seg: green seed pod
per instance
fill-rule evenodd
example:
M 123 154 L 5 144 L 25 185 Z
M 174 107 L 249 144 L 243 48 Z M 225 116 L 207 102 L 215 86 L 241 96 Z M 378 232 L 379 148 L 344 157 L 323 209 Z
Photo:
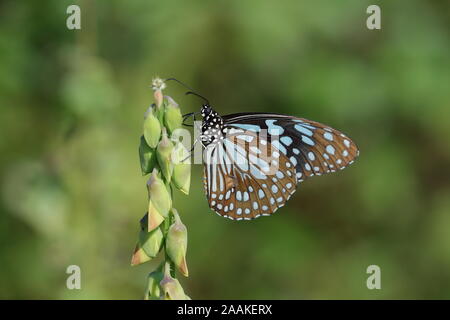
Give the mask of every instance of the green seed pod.
M 161 135 L 161 125 L 159 121 L 155 115 L 152 109 L 148 111 L 147 110 L 147 115 L 144 120 L 143 131 L 145 140 L 150 147 L 152 148 L 156 148 L 160 139 Z
M 139 240 L 138 244 L 145 252 L 148 256 L 152 258 L 156 257 L 160 250 L 162 246 L 163 238 L 163 233 L 160 228 L 157 228 L 153 230 L 149 232 L 148 233 L 145 229 L 144 231 L 141 230 L 139 234 Z
M 170 133 L 171 133 L 176 129 L 181 127 L 182 123 L 182 115 L 177 103 L 170 97 L 166 95 L 167 104 L 165 108 L 164 122 L 169 132 Z
M 161 215 L 157 209 L 156 208 L 152 201 L 149 201 L 148 217 L 148 221 L 147 230 L 149 232 L 157 228 L 165 219 L 165 217 Z
M 166 186 L 162 180 L 158 176 L 156 167 L 153 171 L 147 184 L 149 195 L 148 223 L 148 231 L 152 231 L 154 229 L 167 217 L 172 204 L 171 196 Z
M 150 258 L 145 252 L 142 247 L 139 246 L 139 244 L 137 244 L 133 253 L 131 261 L 131 266 L 139 265 L 148 261 L 151 260 L 151 256 Z
M 165 218 L 159 214 L 159 213 L 155 208 L 153 204 L 154 203 L 149 202 L 149 207 L 151 207 L 151 209 L 150 215 L 149 215 L 148 211 L 140 221 L 140 226 L 142 231 L 146 231 L 148 232 L 153 230 L 159 226 L 164 220 Z M 151 224 L 152 228 L 148 228 Z
M 160 283 L 164 276 L 164 274 L 161 270 L 157 270 L 157 271 L 152 272 L 148 275 L 147 282 L 147 287 L 145 293 L 145 300 L 157 300 L 161 297 L 161 292 Z
M 173 153 L 173 159 L 174 167 L 172 177 L 172 181 L 176 188 L 186 194 L 189 194 L 191 173 L 190 158 L 189 153 L 181 142 L 176 142 Z
M 148 212 L 141 218 L 140 222 L 140 226 L 141 230 L 147 230 L 148 226 Z
M 185 300 L 186 296 L 183 289 L 180 284 L 178 280 L 173 278 L 170 274 L 170 264 L 166 262 L 164 274 L 164 278 L 160 281 L 160 285 L 162 293 L 161 298 L 165 300 Z
M 188 270 L 186 261 L 187 239 L 187 231 L 186 226 L 182 223 L 178 213 L 175 209 L 172 209 L 175 219 L 174 223 L 170 226 L 167 234 L 166 243 L 166 251 L 168 255 L 182 274 L 187 277 L 188 275 Z
M 149 147 L 143 135 L 140 139 L 139 153 L 141 168 L 142 174 L 145 175 L 151 172 L 154 167 L 156 164 L 156 154 L 155 150 Z
M 167 129 L 163 128 L 162 138 L 157 147 L 156 151 L 158 163 L 165 178 L 167 182 L 170 182 L 173 170 L 172 154 L 173 148 L 173 144 L 167 136 L 166 130 Z
M 163 234 L 160 228 L 158 228 L 148 232 L 145 230 L 141 230 L 139 233 L 139 239 L 137 244 L 133 255 L 131 264 L 136 265 L 141 264 L 150 260 L 156 256 L 159 252 L 162 246 L 163 238 Z

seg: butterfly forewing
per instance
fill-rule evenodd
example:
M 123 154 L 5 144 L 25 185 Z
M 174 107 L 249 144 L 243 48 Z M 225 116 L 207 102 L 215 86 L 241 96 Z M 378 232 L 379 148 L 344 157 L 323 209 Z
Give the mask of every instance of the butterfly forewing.
M 306 178 L 311 176 L 334 172 L 347 166 L 352 163 L 359 154 L 359 150 L 353 141 L 345 135 L 339 131 L 323 124 L 305 119 L 276 114 L 238 114 L 234 115 L 229 115 L 224 117 L 225 123 L 240 128 L 244 128 L 260 132 L 267 131 L 268 133 L 275 132 L 279 133 L 279 149 L 286 155 L 296 168 L 296 175 L 298 180 L 302 181 Z
M 299 180 L 303 180 L 307 177 L 329 173 L 342 169 L 351 164 L 358 155 L 359 152 L 352 140 L 339 131 L 319 123 L 303 119 L 293 119 L 286 123 L 287 132 L 293 140 L 293 146 L 288 149 L 288 156 L 295 159 L 297 170 L 297 176 Z

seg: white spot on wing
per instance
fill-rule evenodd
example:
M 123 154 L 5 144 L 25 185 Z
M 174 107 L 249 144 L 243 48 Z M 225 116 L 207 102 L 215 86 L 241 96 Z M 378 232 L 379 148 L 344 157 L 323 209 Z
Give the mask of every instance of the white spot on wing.
M 279 179 L 282 179 L 284 176 L 283 172 L 279 171 L 278 172 L 277 170 L 276 175 Z
M 281 126 L 277 125 L 276 125 L 273 123 L 277 120 L 266 120 L 265 122 L 268 128 L 268 131 L 270 135 L 276 135 L 278 136 L 283 134 L 284 130 Z
M 287 151 L 285 147 L 281 144 L 280 143 L 278 140 L 273 140 L 271 143 L 274 147 L 281 151 L 282 153 L 286 155 L 287 153 Z
M 311 136 L 313 135 L 313 132 L 310 130 L 306 128 L 303 125 L 297 124 L 294 127 L 295 129 L 301 133 L 306 135 Z
M 281 142 L 286 145 L 289 146 L 293 142 L 292 138 L 287 136 L 284 136 L 280 138 Z
M 307 144 L 313 146 L 315 145 L 314 141 L 312 140 L 308 137 L 304 135 L 302 135 L 302 141 Z
M 248 124 L 234 124 L 232 125 L 241 128 L 245 130 L 251 130 L 249 131 L 259 132 L 261 130 L 260 126 Z
M 346 139 L 344 139 L 343 142 L 348 149 L 350 146 L 350 141 Z
M 331 145 L 327 145 L 326 150 L 328 153 L 334 155 L 335 151 L 334 147 Z
M 293 165 L 296 166 L 297 165 L 297 161 L 295 157 L 293 156 L 292 156 L 289 158 Z
M 265 195 L 262 189 L 259 189 L 258 194 L 259 198 L 261 199 L 265 197 Z
M 237 135 L 236 137 L 239 139 L 243 140 L 250 143 L 252 141 L 254 137 L 250 135 Z
M 323 135 L 325 139 L 329 141 L 333 141 L 333 135 L 330 133 L 329 132 L 325 132 Z

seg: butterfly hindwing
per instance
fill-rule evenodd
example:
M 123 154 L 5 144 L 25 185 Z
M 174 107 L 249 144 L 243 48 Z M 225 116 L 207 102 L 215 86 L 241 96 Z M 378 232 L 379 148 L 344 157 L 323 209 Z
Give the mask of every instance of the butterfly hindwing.
M 286 156 L 271 144 L 260 138 L 258 134 L 254 132 L 237 129 L 228 133 L 223 141 L 209 146 L 204 150 L 205 154 L 204 171 L 205 191 L 211 208 L 222 216 L 237 220 L 249 220 L 264 215 L 270 215 L 285 203 L 295 191 L 296 185 L 295 168 Z

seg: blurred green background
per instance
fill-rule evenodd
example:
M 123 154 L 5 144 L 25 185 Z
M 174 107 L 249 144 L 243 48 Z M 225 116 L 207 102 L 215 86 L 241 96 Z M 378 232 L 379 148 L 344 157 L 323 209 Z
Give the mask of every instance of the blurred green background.
M 190 196 L 175 194 L 175 203 L 189 232 L 188 263 L 191 277 L 181 280 L 187 293 L 194 299 L 312 299 L 450 298 L 450 78 L 448 1 L 367 1 L 363 0 L 279 1 L 234 0 L 212 1 L 54 1 L 2 1 L 0 11 L 0 299 L 142 299 L 146 275 L 160 260 L 131 268 L 130 259 L 147 201 L 145 178 L 141 176 L 137 151 L 144 113 L 152 100 L 150 83 L 153 76 L 176 77 L 206 95 L 219 113 L 272 111 L 308 118 L 339 128 L 355 140 L 362 154 L 355 164 L 342 172 L 311 179 L 301 184 L 289 204 L 271 217 L 240 223 L 221 218 L 209 210 L 203 191 L 201 165 L 194 166 Z M 186 113 L 198 110 L 201 101 L 183 95 L 185 89 L 172 82 L 164 93 L 171 95 Z M 382 30 L 373 31 L 366 29 L 366 7 L 378 3 L 382 11 Z M 73 31 L 66 29 L 66 6 L 74 3 L 81 6 L 82 29 Z M 72 264 L 81 266 L 82 290 L 67 290 L 65 269 Z M 382 290 L 368 290 L 366 268 L 373 264 L 381 266 Z

